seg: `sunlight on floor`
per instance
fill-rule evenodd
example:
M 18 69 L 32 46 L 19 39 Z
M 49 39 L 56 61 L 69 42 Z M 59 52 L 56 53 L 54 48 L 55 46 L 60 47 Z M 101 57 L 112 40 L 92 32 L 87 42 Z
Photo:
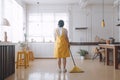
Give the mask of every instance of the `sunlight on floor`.
M 57 63 L 56 59 L 39 59 L 35 60 L 31 62 L 30 61 L 30 66 L 26 69 L 23 68 L 25 67 L 18 67 L 20 68 L 16 69 L 15 74 L 12 75 L 5 79 L 6 80 L 81 80 L 79 79 L 84 80 L 119 80 L 120 78 L 120 70 L 115 70 L 113 66 L 114 65 L 108 66 L 104 65 L 104 63 L 100 62 L 97 60 L 84 60 L 82 61 L 78 59 L 75 59 L 75 61 L 78 67 L 84 71 L 84 73 L 70 73 L 68 72 L 74 68 L 72 67 L 74 67 L 71 59 L 68 59 L 67 64 L 67 71 L 66 73 L 62 72 L 60 74 L 57 70 Z

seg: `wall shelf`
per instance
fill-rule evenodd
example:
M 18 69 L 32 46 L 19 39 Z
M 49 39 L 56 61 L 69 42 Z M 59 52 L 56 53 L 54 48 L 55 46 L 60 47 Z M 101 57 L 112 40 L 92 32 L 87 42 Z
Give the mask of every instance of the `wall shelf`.
M 75 30 L 84 30 L 88 29 L 88 27 L 76 27 Z
M 115 25 L 118 26 L 120 26 L 120 24 Z

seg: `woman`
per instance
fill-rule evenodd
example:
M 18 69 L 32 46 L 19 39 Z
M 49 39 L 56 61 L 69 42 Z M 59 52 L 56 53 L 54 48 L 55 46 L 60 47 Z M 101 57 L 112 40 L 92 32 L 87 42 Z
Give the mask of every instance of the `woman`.
M 62 64 L 61 59 L 63 59 L 63 72 L 66 72 L 67 71 L 66 66 L 66 57 L 69 57 L 70 56 L 69 49 L 69 42 L 67 33 L 67 29 L 63 28 L 64 24 L 64 21 L 63 20 L 59 20 L 58 24 L 58 28 L 56 28 L 55 33 L 55 44 L 54 53 L 54 57 L 58 59 L 58 62 L 59 72 L 61 72 L 61 62 Z

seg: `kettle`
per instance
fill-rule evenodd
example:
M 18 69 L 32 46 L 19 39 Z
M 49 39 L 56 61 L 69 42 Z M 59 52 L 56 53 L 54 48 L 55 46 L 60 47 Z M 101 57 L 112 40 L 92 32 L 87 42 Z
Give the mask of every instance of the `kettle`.
M 113 44 L 115 41 L 116 40 L 112 37 L 110 37 L 109 40 L 110 40 L 110 44 Z

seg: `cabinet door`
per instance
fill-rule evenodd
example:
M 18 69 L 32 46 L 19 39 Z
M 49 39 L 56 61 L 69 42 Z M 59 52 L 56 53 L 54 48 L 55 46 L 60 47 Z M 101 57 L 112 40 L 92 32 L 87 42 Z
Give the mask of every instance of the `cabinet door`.
M 15 46 L 13 45 L 1 45 L 0 48 L 0 80 L 5 80 L 3 79 L 14 73 L 15 71 Z
M 7 68 L 6 70 L 7 67 L 6 63 L 7 65 L 7 53 L 6 55 L 7 51 L 7 46 L 3 46 L 3 53 L 2 51 L 3 55 L 3 72 L 4 78 L 9 74 L 5 73 L 7 72 Z
M 3 72 L 2 74 L 3 70 L 3 62 L 2 61 L 3 57 L 2 50 L 2 46 L 0 46 L 0 80 L 3 80 Z
M 8 73 L 7 76 L 8 76 L 13 73 L 15 72 L 15 46 L 11 45 L 10 45 L 8 46 L 7 47 L 7 61 L 6 59 L 7 63 L 6 65 L 7 67 L 6 68 Z
M 6 52 L 5 58 L 6 56 L 5 63 L 6 63 L 5 66 L 5 71 L 4 69 L 5 73 L 5 78 L 9 76 L 13 73 L 15 72 L 15 49 L 14 45 L 9 45 L 5 47 L 6 49 L 5 54 Z
M 0 48 L 0 80 L 2 79 L 2 58 L 1 47 Z

